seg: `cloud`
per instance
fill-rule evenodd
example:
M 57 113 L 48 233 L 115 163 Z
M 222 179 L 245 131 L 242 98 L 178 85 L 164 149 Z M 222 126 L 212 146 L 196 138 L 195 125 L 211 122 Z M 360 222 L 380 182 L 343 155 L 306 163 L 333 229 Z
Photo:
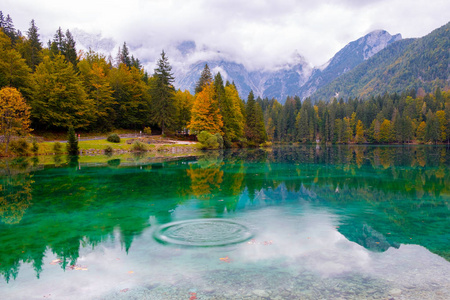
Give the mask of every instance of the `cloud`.
M 195 60 L 217 57 L 230 58 L 250 69 L 270 69 L 290 62 L 296 50 L 313 65 L 321 65 L 327 61 L 346 44 L 376 29 L 384 29 L 393 34 L 400 33 L 405 37 L 419 37 L 448 22 L 447 16 L 441 12 L 450 10 L 450 2 L 446 0 L 419 0 L 412 2 L 408 0 L 302 0 L 271 1 L 267 0 L 193 0 L 189 1 L 171 0 L 88 1 L 84 0 L 73 2 L 58 1 L 6 0 L 4 13 L 12 15 L 15 26 L 24 32 L 28 29 L 30 20 L 34 18 L 40 29 L 42 40 L 46 41 L 51 38 L 58 27 L 71 30 L 78 29 L 96 34 L 100 33 L 102 38 L 115 40 L 119 47 L 125 40 L 134 56 L 143 61 L 148 68 L 152 68 L 162 49 L 166 51 L 173 64 L 180 67 Z M 184 41 L 189 41 L 193 43 L 189 53 L 182 53 L 177 47 Z

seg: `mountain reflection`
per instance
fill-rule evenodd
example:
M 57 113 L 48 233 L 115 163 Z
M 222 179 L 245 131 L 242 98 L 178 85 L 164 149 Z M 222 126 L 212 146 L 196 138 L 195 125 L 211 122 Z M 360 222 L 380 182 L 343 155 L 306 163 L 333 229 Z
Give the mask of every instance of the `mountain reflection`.
M 83 164 L 75 157 L 64 162 L 60 156 L 51 168 L 39 168 L 36 161 L 1 161 L 0 174 L 0 272 L 7 282 L 17 277 L 21 263 L 32 263 L 38 277 L 43 268 L 43 258 L 48 248 L 58 259 L 58 263 L 63 269 L 76 264 L 81 247 L 88 245 L 95 247 L 108 240 L 118 239 L 127 253 L 135 240 L 150 226 L 151 216 L 158 224 L 173 221 L 175 211 L 179 206 L 194 204 L 202 218 L 221 217 L 227 213 L 272 206 L 309 204 L 318 209 L 326 209 L 340 218 L 337 230 L 347 239 L 373 251 L 383 251 L 401 244 L 419 244 L 450 261 L 448 242 L 450 223 L 449 213 L 450 183 L 450 149 L 443 147 L 376 147 L 354 146 L 332 147 L 300 146 L 296 147 L 275 147 L 269 151 L 259 149 L 207 153 L 204 157 L 151 163 L 140 157 L 131 163 L 113 158 L 103 164 Z

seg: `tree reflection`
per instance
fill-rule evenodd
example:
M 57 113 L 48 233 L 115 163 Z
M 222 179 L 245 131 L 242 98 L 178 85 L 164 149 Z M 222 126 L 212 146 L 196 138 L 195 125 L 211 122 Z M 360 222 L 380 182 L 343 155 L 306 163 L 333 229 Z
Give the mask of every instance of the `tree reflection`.
M 38 277 L 43 268 L 43 259 L 47 248 L 58 257 L 62 268 L 75 264 L 79 257 L 80 245 L 95 247 L 119 234 L 120 241 L 126 253 L 131 248 L 134 240 L 150 226 L 149 219 L 153 216 L 160 224 L 172 221 L 174 209 L 188 201 L 195 201 L 204 217 L 219 217 L 228 212 L 246 208 L 246 204 L 240 202 L 249 200 L 254 207 L 280 204 L 286 201 L 309 202 L 315 206 L 324 207 L 344 216 L 339 231 L 349 239 L 371 250 L 382 251 L 402 243 L 411 243 L 410 237 L 415 236 L 415 242 L 450 260 L 448 245 L 444 238 L 450 227 L 448 202 L 450 193 L 450 151 L 442 147 L 376 147 L 362 146 L 320 147 L 303 145 L 299 147 L 275 147 L 270 151 L 262 150 L 215 152 L 199 159 L 194 158 L 137 165 L 136 158 L 130 163 L 112 159 L 104 166 L 78 168 L 78 158 L 56 163 L 57 168 L 37 169 L 36 163 L 30 164 L 25 161 L 2 162 L 0 177 L 0 244 L 0 272 L 7 281 L 17 276 L 21 262 L 32 263 Z M 435 237 L 433 241 L 429 241 L 430 236 Z

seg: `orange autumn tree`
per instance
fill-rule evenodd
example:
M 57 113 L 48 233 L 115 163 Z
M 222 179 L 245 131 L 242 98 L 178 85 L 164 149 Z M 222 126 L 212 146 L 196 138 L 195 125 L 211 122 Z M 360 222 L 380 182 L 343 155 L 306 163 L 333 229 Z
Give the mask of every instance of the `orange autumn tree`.
M 0 134 L 2 135 L 5 146 L 5 153 L 8 154 L 8 147 L 12 136 L 25 136 L 31 131 L 30 124 L 30 107 L 26 103 L 20 92 L 15 88 L 9 87 L 5 87 L 0 90 Z
M 191 120 L 188 126 L 189 129 L 195 133 L 199 133 L 202 131 L 206 131 L 212 134 L 216 133 L 223 134 L 222 129 L 223 125 L 223 121 L 217 101 L 214 96 L 214 87 L 212 83 L 208 83 L 210 84 L 205 85 L 202 91 L 196 94 L 193 105 L 191 113 Z

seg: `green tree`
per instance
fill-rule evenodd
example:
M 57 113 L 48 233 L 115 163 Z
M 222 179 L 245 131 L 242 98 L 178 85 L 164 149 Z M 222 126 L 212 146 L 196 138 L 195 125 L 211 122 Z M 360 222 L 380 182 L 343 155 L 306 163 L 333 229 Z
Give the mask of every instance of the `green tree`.
M 78 64 L 78 67 L 83 84 L 89 98 L 93 100 L 94 107 L 94 121 L 91 125 L 92 129 L 103 131 L 110 131 L 114 126 L 114 122 L 116 118 L 114 107 L 117 103 L 113 96 L 113 90 L 110 84 L 109 79 L 107 76 L 107 71 L 109 74 L 109 66 L 106 61 L 104 56 L 95 53 L 90 50 Z
M 245 122 L 243 114 L 241 110 L 241 105 L 242 101 L 239 96 L 237 89 L 234 85 L 229 85 L 225 87 L 225 92 L 223 104 L 223 116 L 224 128 L 225 134 L 228 139 L 233 142 L 237 141 L 244 136 L 244 132 Z
M 198 82 L 197 82 L 195 90 L 195 94 L 199 93 L 203 90 L 204 86 L 205 86 L 212 82 L 212 75 L 209 68 L 207 64 L 205 64 L 205 66 L 202 72 Z
M 72 125 L 70 125 L 68 131 L 68 139 L 66 147 L 67 147 L 67 151 L 69 155 L 78 155 L 79 151 L 78 142 L 75 132 L 75 131 Z
M 38 28 L 35 24 L 34 18 L 33 20 L 31 20 L 29 31 L 28 29 L 27 34 L 27 49 L 26 60 L 28 65 L 32 70 L 34 72 L 37 66 L 42 60 L 42 45 L 39 38 Z
M 52 60 L 49 56 L 45 56 L 42 63 L 36 69 L 34 74 L 35 88 L 32 103 L 31 101 L 33 122 L 43 128 L 67 129 L 70 124 L 79 129 L 87 129 L 90 124 L 93 120 L 93 113 L 94 109 L 92 100 L 88 98 L 84 89 L 81 81 L 75 72 L 71 64 L 66 61 L 62 55 L 56 55 Z
M 18 88 L 17 89 L 29 100 L 32 86 L 31 81 L 31 69 L 27 65 L 25 60 L 21 56 L 19 52 L 12 48 L 10 38 L 7 36 L 0 30 L 0 88 L 5 86 Z
M 267 140 L 267 135 L 265 129 L 264 119 L 263 115 L 262 110 L 259 104 L 255 102 L 253 91 L 250 91 L 246 105 L 246 121 L 245 134 L 248 141 L 259 145 Z
M 440 140 L 441 136 L 441 132 L 440 127 L 439 120 L 434 113 L 430 110 L 427 114 L 427 118 L 425 130 L 425 140 L 435 143 Z
M 151 116 L 151 99 L 148 87 L 143 80 L 143 72 L 133 67 L 129 68 L 124 64 L 120 64 L 118 68 L 113 68 L 109 73 L 110 84 L 113 91 L 114 104 L 115 126 L 120 128 L 141 129 L 150 122 Z M 154 78 L 148 83 L 152 86 Z
M 153 76 L 154 80 L 152 82 L 150 90 L 152 98 L 152 110 L 151 121 L 160 126 L 162 130 L 162 134 L 164 134 L 166 127 L 169 127 L 175 123 L 176 110 L 174 94 L 175 94 L 175 90 L 173 86 L 174 79 L 168 59 L 163 49 L 161 54 L 161 58 L 158 60 L 157 67 L 154 72 Z

